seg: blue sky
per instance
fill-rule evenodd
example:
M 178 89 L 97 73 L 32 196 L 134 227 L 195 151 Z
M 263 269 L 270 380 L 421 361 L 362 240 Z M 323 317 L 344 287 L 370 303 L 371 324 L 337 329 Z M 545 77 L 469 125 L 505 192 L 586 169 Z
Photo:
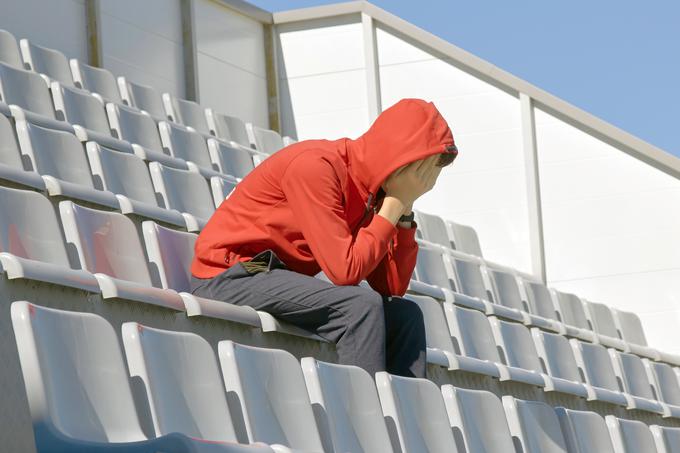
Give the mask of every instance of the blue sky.
M 418 1 L 394 0 L 371 0 L 372 3 L 581 108 L 659 147 L 680 157 L 680 0 L 650 0 L 643 2 L 624 0 L 573 0 L 567 1 L 545 0 L 497 1 L 483 0 L 466 1 L 444 0 Z M 254 4 L 271 12 L 339 2 L 323 0 L 248 0 Z

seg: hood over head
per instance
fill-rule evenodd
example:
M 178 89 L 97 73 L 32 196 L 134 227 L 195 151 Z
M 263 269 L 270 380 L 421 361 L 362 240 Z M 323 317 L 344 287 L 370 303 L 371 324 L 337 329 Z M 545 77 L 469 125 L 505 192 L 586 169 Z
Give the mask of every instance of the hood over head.
M 358 139 L 347 141 L 347 157 L 349 164 L 349 170 L 356 182 L 360 184 L 365 191 L 374 195 L 388 176 L 400 167 L 431 155 L 445 152 L 454 142 L 450 128 L 433 103 L 417 99 L 402 99 L 379 115 L 369 130 Z

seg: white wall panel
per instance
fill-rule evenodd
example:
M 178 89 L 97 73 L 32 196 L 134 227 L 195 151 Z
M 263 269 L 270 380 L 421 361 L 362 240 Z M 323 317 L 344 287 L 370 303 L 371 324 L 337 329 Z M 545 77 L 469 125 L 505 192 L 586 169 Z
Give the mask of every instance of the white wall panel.
M 414 97 L 434 102 L 451 127 L 460 153 L 453 166 L 444 170 L 433 190 L 416 202 L 416 208 L 439 215 L 457 222 L 471 225 L 477 230 L 484 255 L 487 259 L 513 266 L 524 271 L 530 271 L 528 215 L 522 144 L 520 106 L 518 98 L 506 93 L 447 62 L 435 57 L 412 44 L 379 28 L 377 33 L 382 101 L 383 108 L 387 108 L 403 98 Z
M 86 20 L 84 2 L 80 0 L 53 0 L 49 1 L 39 0 L 0 0 L 0 27 L 14 34 L 17 39 L 26 38 L 39 45 L 53 48 L 63 52 L 68 58 L 77 58 L 83 61 L 87 61 Z
M 680 308 L 680 210 L 680 181 L 646 164 L 546 113 L 537 110 L 537 137 L 541 182 L 547 273 L 549 282 L 556 287 L 570 290 L 585 297 L 636 312 L 646 321 L 645 330 L 649 334 L 661 320 L 655 313 L 674 312 Z M 667 329 L 665 334 L 654 332 L 654 345 L 663 349 L 677 348 L 677 329 Z
M 297 24 L 287 24 L 278 27 L 278 41 L 279 87 L 283 133 L 300 139 L 335 139 L 345 137 L 356 138 L 369 128 L 366 77 L 363 44 L 363 32 L 359 16 L 352 16 Z
M 167 91 L 177 96 L 184 97 L 183 50 L 181 39 L 181 22 L 179 1 L 156 0 L 141 2 L 126 0 L 114 5 L 103 2 L 101 14 L 101 29 L 103 60 L 103 66 L 117 75 L 123 75 L 136 82 L 153 86 L 161 92 Z
M 262 24 L 211 0 L 201 0 L 196 2 L 196 34 L 198 58 L 199 93 L 201 104 L 223 113 L 235 116 L 262 127 L 269 127 L 268 118 L 265 59 L 264 54 L 264 32 Z

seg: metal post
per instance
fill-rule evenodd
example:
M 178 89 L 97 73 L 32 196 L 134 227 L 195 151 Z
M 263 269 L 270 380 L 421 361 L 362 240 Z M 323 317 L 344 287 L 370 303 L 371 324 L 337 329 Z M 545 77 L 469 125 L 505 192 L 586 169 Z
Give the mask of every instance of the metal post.
M 101 32 L 101 19 L 100 0 L 86 0 L 85 3 L 86 25 L 87 45 L 87 56 L 89 65 L 97 67 L 102 67 L 103 63 L 103 58 Z
M 546 271 L 542 213 L 539 166 L 537 148 L 534 109 L 531 97 L 524 93 L 520 93 L 520 99 L 522 126 L 522 131 L 528 206 L 531 259 L 532 265 L 532 273 L 538 277 L 546 284 Z
M 277 54 L 277 38 L 275 25 L 263 23 L 264 33 L 264 45 L 267 91 L 269 128 L 283 134 L 280 113 L 280 107 L 278 94 L 279 88 Z
M 369 121 L 373 122 L 378 115 L 382 112 L 378 54 L 375 24 L 371 16 L 362 12 L 361 17 L 362 17 L 363 33 L 364 50 L 367 84 L 367 94 L 369 113 Z
M 184 79 L 185 92 L 184 97 L 189 100 L 200 102 L 199 81 L 198 75 L 197 46 L 197 42 L 195 24 L 195 0 L 180 0 L 180 7 L 183 49 Z

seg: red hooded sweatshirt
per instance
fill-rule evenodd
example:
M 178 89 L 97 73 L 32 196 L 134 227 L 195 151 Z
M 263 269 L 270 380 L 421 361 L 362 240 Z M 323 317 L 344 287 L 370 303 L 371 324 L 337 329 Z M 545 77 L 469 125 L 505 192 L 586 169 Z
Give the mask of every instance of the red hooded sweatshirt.
M 453 142 L 452 134 L 447 124 L 433 104 L 417 99 L 405 99 L 384 111 L 365 134 L 355 140 L 345 138 L 333 141 L 313 140 L 299 142 L 277 152 L 250 172 L 216 211 L 198 237 L 191 272 L 197 278 L 211 278 L 240 261 L 248 260 L 264 250 L 270 249 L 293 271 L 311 276 L 322 270 L 335 285 L 356 285 L 365 278 L 373 289 L 384 295 L 402 295 L 406 292 L 416 261 L 418 247 L 415 241 L 415 228 L 397 228 L 384 218 L 374 214 L 375 197 L 386 178 L 401 166 L 445 151 Z

